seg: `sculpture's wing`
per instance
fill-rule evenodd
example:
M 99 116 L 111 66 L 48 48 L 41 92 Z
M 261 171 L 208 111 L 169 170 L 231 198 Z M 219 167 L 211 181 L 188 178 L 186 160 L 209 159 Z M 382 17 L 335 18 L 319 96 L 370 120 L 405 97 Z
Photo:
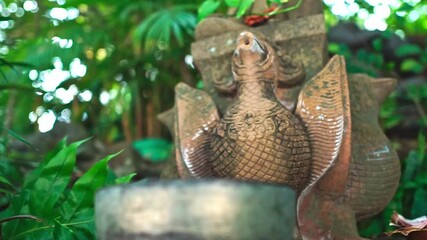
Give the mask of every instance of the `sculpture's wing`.
M 179 83 L 175 89 L 176 97 L 176 140 L 177 160 L 182 159 L 182 161 L 193 177 L 207 177 L 214 176 L 210 162 L 211 153 L 210 142 L 211 139 L 210 130 L 219 121 L 219 116 L 215 105 L 209 95 L 203 91 L 194 89 L 183 83 Z
M 350 119 L 349 96 L 347 78 L 344 59 L 339 56 L 334 56 L 328 63 L 323 70 L 305 84 L 300 93 L 298 103 L 296 110 L 296 114 L 300 116 L 308 132 L 311 144 L 312 152 L 312 173 L 310 183 L 311 184 L 320 178 L 337 159 L 345 132 L 350 132 Z M 345 182 L 337 183 L 342 186 Z

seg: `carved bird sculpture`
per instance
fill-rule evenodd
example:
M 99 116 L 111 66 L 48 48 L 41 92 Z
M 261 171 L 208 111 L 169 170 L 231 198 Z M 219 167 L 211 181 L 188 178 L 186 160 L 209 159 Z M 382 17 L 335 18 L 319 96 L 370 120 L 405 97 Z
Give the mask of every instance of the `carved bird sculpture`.
M 232 69 L 237 88 L 237 94 L 233 102 L 222 117 L 220 117 L 214 103 L 208 95 L 202 91 L 193 89 L 182 83 L 176 86 L 176 138 L 177 164 L 182 177 L 221 177 L 273 183 L 286 184 L 300 191 L 319 177 L 337 156 L 346 126 L 345 117 L 346 111 L 343 91 L 347 91 L 346 81 L 341 81 L 345 74 L 341 57 L 334 57 L 324 71 L 307 84 L 295 114 L 281 105 L 274 93 L 274 86 L 284 75 L 276 52 L 268 42 L 252 33 L 243 31 L 238 38 L 236 49 L 232 58 Z
M 388 78 L 376 82 L 365 75 L 346 75 L 344 58 L 335 55 L 318 74 L 304 84 L 300 92 L 295 111 L 291 108 L 283 106 L 283 100 L 276 97 L 275 86 L 291 87 L 299 83 L 296 79 L 300 79 L 301 74 L 296 74 L 297 78 L 287 76 L 283 61 L 272 44 L 264 38 L 249 32 L 242 32 L 238 38 L 236 49 L 232 58 L 232 68 L 237 95 L 221 117 L 218 112 L 214 103 L 208 94 L 181 83 L 176 86 L 176 108 L 167 115 L 174 116 L 174 125 L 177 169 L 182 178 L 197 177 L 195 178 L 216 177 L 285 184 L 295 188 L 299 193 L 297 210 L 298 214 L 298 223 L 302 239 L 360 239 L 357 232 L 356 218 L 365 218 L 382 210 L 393 195 L 398 183 L 400 168 L 398 158 L 377 122 L 378 107 L 396 83 Z

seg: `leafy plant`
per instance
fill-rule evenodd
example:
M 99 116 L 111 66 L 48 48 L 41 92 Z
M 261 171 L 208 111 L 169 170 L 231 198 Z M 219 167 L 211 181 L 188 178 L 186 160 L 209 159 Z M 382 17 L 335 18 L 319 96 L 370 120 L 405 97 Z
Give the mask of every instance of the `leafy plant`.
M 75 166 L 77 150 L 86 140 L 77 142 L 67 145 L 65 139 L 59 143 L 55 149 L 48 153 L 39 166 L 28 174 L 21 189 L 15 191 L 10 182 L 5 179 L 1 179 L 2 192 L 6 192 L 9 197 L 9 207 L 0 214 L 0 222 L 2 222 L 3 238 L 8 239 L 95 239 L 94 208 L 94 197 L 96 190 L 107 185 L 127 183 L 131 180 L 134 174 L 117 179 L 114 174 L 108 167 L 108 163 L 116 154 L 108 156 L 96 163 L 74 183 L 70 183 Z
M 155 12 L 149 16 L 136 27 L 133 35 L 134 45 L 139 46 L 140 41 L 145 42 L 145 49 L 149 51 L 157 50 L 158 44 L 162 44 L 161 48 L 165 49 L 169 47 L 173 35 L 180 48 L 184 45 L 184 32 L 188 36 L 192 36 L 196 23 L 195 15 L 190 11 L 195 10 L 195 5 L 187 4 L 189 5 L 180 5 L 174 6 L 168 9 L 165 9 Z

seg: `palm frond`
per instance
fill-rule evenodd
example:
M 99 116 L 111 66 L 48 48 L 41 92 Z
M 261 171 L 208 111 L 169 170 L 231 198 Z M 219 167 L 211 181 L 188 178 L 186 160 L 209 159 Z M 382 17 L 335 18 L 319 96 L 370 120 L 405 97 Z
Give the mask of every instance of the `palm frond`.
M 196 24 L 195 5 L 179 5 L 174 7 L 157 11 L 149 16 L 136 27 L 133 33 L 133 44 L 138 51 L 143 43 L 145 52 L 148 52 L 155 50 L 159 43 L 163 42 L 167 50 L 171 45 L 172 39 L 175 39 L 179 46 L 184 46 L 184 34 L 192 35 Z

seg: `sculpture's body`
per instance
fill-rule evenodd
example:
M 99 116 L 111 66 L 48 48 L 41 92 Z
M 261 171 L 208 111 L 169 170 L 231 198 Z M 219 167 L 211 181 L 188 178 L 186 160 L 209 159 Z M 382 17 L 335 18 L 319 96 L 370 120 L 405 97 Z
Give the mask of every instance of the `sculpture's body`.
M 237 93 L 235 101 L 229 107 L 224 116 L 216 127 L 211 141 L 213 170 L 218 176 L 249 180 L 287 184 L 297 189 L 303 188 L 308 180 L 311 154 L 307 134 L 301 122 L 288 110 L 281 105 L 274 94 L 273 83 L 274 70 L 273 61 L 274 55 L 267 48 L 263 49 L 259 42 L 249 33 L 242 33 L 234 57 L 233 70 L 237 84 Z

